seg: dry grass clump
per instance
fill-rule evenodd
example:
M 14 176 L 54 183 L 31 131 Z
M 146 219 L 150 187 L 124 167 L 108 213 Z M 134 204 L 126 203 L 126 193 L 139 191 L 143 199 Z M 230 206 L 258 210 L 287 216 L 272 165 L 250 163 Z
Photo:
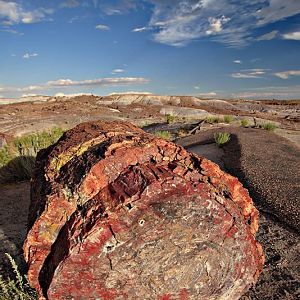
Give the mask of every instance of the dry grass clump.
M 230 140 L 230 134 L 225 132 L 218 132 L 220 133 L 215 133 L 214 136 L 215 141 L 218 146 L 221 147 L 225 144 Z
M 261 127 L 262 128 L 268 131 L 273 131 L 277 128 L 276 124 L 269 122 L 262 124 Z
M 248 127 L 249 125 L 249 121 L 246 119 L 242 119 L 241 121 L 241 125 L 244 127 Z
M 209 117 L 205 117 L 207 118 L 205 119 L 207 123 L 212 123 L 210 124 L 215 123 L 220 123 L 221 119 L 219 117 L 215 116 L 207 116 Z
M 230 115 L 225 115 L 224 118 L 224 122 L 229 124 L 230 123 L 234 121 L 234 117 Z
M 38 298 L 36 291 L 30 287 L 26 277 L 21 274 L 16 263 L 12 257 L 7 253 L 5 254 L 8 258 L 12 267 L 12 270 L 14 274 L 14 278 L 13 279 L 9 278 L 5 279 L 0 275 L 0 300 L 14 300 L 12 299 L 19 300 L 37 300 Z
M 165 116 L 166 118 L 166 122 L 169 124 L 176 122 L 177 118 L 175 115 L 170 114 L 166 114 Z
M 171 140 L 172 136 L 170 132 L 168 131 L 156 131 L 154 134 L 158 137 L 168 140 Z
M 38 152 L 42 149 L 46 148 L 57 141 L 63 133 L 63 129 L 56 127 L 49 131 L 44 131 L 39 133 L 21 136 L 22 137 L 16 137 L 9 145 L 5 145 L 0 151 L 0 183 L 18 182 L 19 181 L 29 180 L 31 178 L 32 172 L 35 162 L 35 158 Z

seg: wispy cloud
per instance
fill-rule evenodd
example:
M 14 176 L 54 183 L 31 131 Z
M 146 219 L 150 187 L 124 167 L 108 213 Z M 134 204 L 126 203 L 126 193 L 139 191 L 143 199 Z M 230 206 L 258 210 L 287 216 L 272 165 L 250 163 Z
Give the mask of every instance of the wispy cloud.
M 223 30 L 223 25 L 231 20 L 230 19 L 230 18 L 224 16 L 224 15 L 219 18 L 211 17 L 208 18 L 209 24 L 209 29 L 205 31 L 207 35 L 211 35 L 219 33 Z
M 230 98 L 235 98 L 256 99 L 274 99 L 272 98 L 279 99 L 299 99 L 300 97 L 300 85 L 297 85 L 293 86 L 269 86 L 257 88 L 253 88 L 246 91 L 236 92 L 237 93 L 232 93 L 226 96 Z
M 282 20 L 286 18 L 300 13 L 300 0 L 287 0 L 283 1 L 275 0 L 246 0 L 242 1 L 220 0 L 202 0 L 198 1 L 192 0 L 181 0 L 177 1 L 169 0 L 148 0 L 155 6 L 148 26 L 155 30 L 154 39 L 157 42 L 175 46 L 183 46 L 194 40 L 207 37 L 213 40 L 235 47 L 240 47 L 256 40 L 254 33 L 254 29 Z M 274 38 L 278 33 L 274 31 L 258 38 L 261 40 L 266 40 Z
M 99 2 L 96 0 L 94 0 L 94 2 L 95 6 L 100 7 L 103 12 L 108 15 L 116 15 L 125 14 L 134 9 L 138 6 L 139 1 L 131 0 L 121 0 L 117 1 L 117 4 L 114 0 L 114 3 L 110 3 L 113 1 L 105 1 Z
M 74 8 L 79 6 L 80 5 L 79 1 L 75 0 L 67 0 L 63 2 L 60 5 L 61 8 Z
M 53 9 L 46 9 L 42 7 L 30 11 L 23 9 L 23 8 L 20 4 L 14 1 L 6 1 L 0 0 L 0 20 L 3 25 L 9 26 L 15 24 L 22 23 L 27 24 L 39 22 L 44 20 L 47 19 L 47 16 L 53 13 Z
M 139 95 L 153 95 L 153 93 L 145 91 L 128 91 L 124 92 L 115 92 L 107 94 L 110 96 L 117 95 L 128 95 L 132 94 Z
M 233 62 L 237 64 L 242 64 L 242 61 L 240 60 L 234 60 Z
M 297 32 L 293 32 L 287 33 L 282 35 L 283 39 L 292 40 L 296 40 L 300 41 L 300 31 L 295 31 Z
M 253 78 L 263 78 L 262 74 L 263 75 L 266 74 L 267 69 L 246 69 L 248 70 L 243 70 L 240 72 L 232 73 L 230 76 L 234 78 L 242 79 Z
M 4 28 L 6 29 L 1 29 L 0 31 L 2 32 L 6 32 L 12 34 L 19 35 L 21 36 L 25 34 L 23 33 L 18 31 L 10 28 Z
M 131 31 L 134 32 L 142 32 L 147 30 L 147 27 L 138 27 L 140 28 L 135 28 Z
M 255 39 L 258 41 L 271 40 L 275 38 L 279 35 L 279 31 L 277 30 L 273 30 L 275 31 L 272 31 L 263 35 L 260 36 Z
M 95 28 L 99 30 L 106 31 L 110 30 L 110 27 L 106 25 L 102 24 L 98 24 L 100 25 L 96 25 Z
M 113 70 L 112 70 L 111 74 L 118 74 L 123 73 L 126 71 L 123 69 L 115 69 Z
M 279 72 L 274 73 L 274 75 L 282 79 L 289 79 L 289 77 L 294 76 L 300 76 L 300 70 L 291 70 L 287 71 Z
M 215 92 L 207 92 L 205 93 L 197 93 L 197 96 L 200 97 L 208 98 L 212 98 L 217 96 L 217 93 Z
M 23 87 L 19 87 L 5 86 L 0 87 L 0 91 L 2 94 L 9 93 L 32 93 L 56 89 L 64 89 L 80 87 L 83 88 L 95 87 L 114 86 L 125 86 L 146 84 L 151 80 L 141 77 L 117 77 L 115 78 L 104 78 L 92 79 L 77 81 L 69 79 L 61 79 L 45 82 L 47 83 L 36 85 L 31 85 Z
M 36 53 L 25 53 L 23 56 L 24 59 L 28 59 L 31 58 L 36 57 L 39 55 Z

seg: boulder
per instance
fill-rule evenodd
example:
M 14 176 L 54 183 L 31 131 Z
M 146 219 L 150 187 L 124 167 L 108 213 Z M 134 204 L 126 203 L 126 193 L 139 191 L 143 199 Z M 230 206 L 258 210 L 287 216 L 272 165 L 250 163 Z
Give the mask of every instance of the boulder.
M 202 157 L 189 153 L 181 147 L 147 133 L 129 123 L 121 122 L 91 122 L 81 124 L 64 134 L 56 144 L 39 153 L 31 187 L 31 201 L 28 224 L 29 229 L 24 246 L 24 255 L 29 267 L 28 278 L 32 286 L 37 289 L 40 299 L 239 299 L 256 281 L 262 269 L 264 258 L 261 246 L 254 240 L 258 226 L 258 213 L 247 192 L 237 179 L 221 171 L 217 165 Z

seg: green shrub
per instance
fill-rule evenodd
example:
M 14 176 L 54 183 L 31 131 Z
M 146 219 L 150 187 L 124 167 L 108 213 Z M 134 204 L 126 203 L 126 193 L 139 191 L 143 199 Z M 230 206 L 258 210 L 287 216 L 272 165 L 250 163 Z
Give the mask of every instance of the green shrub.
M 225 132 L 218 132 L 220 133 L 215 133 L 214 136 L 215 141 L 218 146 L 221 147 L 225 144 L 230 140 L 230 134 Z
M 168 131 L 156 131 L 154 134 L 158 137 L 168 140 L 172 139 L 170 138 L 172 137 L 170 132 Z
M 20 155 L 33 155 L 35 156 L 39 150 L 46 148 L 57 141 L 61 136 L 63 132 L 61 128 L 54 127 L 50 132 L 46 131 L 41 132 L 34 134 L 25 135 L 20 137 L 15 138 L 14 143 L 15 148 L 16 148 Z
M 269 122 L 262 124 L 261 127 L 266 130 L 270 131 L 274 131 L 277 127 L 276 124 Z
M 241 125 L 244 127 L 248 127 L 249 125 L 249 121 L 246 119 L 242 119 L 241 121 Z
M 234 117 L 230 115 L 225 115 L 224 118 L 224 122 L 226 123 L 230 123 L 234 121 Z
M 11 182 L 22 181 L 27 180 L 31 178 L 32 172 L 35 162 L 35 157 L 38 151 L 42 149 L 46 148 L 57 141 L 63 133 L 63 129 L 56 127 L 49 131 L 45 131 L 34 134 L 25 135 L 20 137 L 16 137 L 9 145 L 5 145 L 0 151 L 0 182 Z
M 220 122 L 220 118 L 216 116 L 208 116 L 207 118 L 206 116 L 206 122 L 208 123 L 212 123 L 210 124 L 215 123 L 219 123 Z
M 14 156 L 13 153 L 12 154 L 8 146 L 9 145 L 5 145 L 0 151 L 0 168 L 6 165 L 9 161 L 13 159 Z
M 177 117 L 173 115 L 169 114 L 166 114 L 165 117 L 166 117 L 166 121 L 168 124 L 176 122 Z
M 38 298 L 36 291 L 31 288 L 25 276 L 22 275 L 18 269 L 16 262 L 13 259 L 10 255 L 6 253 L 6 255 L 8 258 L 11 264 L 13 273 L 15 278 L 11 279 L 12 278 L 4 279 L 0 274 L 0 300 L 7 300 L 11 299 L 22 300 L 37 300 Z

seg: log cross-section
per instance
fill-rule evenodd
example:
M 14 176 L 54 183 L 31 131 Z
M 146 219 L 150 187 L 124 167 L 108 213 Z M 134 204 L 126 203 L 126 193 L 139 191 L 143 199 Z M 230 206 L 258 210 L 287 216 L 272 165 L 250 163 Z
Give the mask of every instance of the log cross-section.
M 82 123 L 65 133 L 57 143 L 42 151 L 38 155 L 31 188 L 31 201 L 28 224 L 29 229 L 24 246 L 24 254 L 29 268 L 28 275 L 30 283 L 38 292 L 40 299 L 99 299 L 103 300 L 140 299 L 239 299 L 256 281 L 262 269 L 264 257 L 261 247 L 254 238 L 258 227 L 258 213 L 247 192 L 237 179 L 221 171 L 217 165 L 202 157 L 189 153 L 181 147 L 145 132 L 129 123 L 121 122 L 98 122 Z

